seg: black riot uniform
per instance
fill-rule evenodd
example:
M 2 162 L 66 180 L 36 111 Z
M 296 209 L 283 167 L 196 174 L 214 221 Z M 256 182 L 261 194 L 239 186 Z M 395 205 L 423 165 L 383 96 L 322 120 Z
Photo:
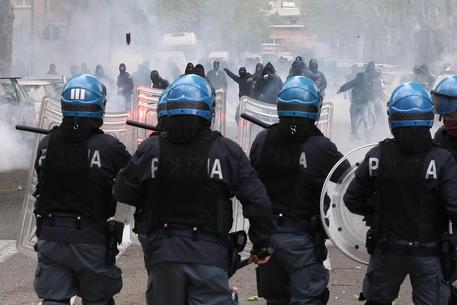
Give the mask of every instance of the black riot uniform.
M 252 164 L 256 168 L 272 202 L 274 219 L 278 228 L 272 240 L 272 245 L 274 253 L 269 264 L 259 267 L 260 281 L 265 290 L 271 290 L 264 297 L 268 300 L 268 304 L 302 304 L 321 304 L 325 301 L 328 279 L 328 271 L 323 267 L 323 262 L 326 258 L 325 237 L 315 238 L 322 232 L 312 232 L 317 228 L 311 228 L 311 220 L 313 216 L 319 215 L 319 203 L 321 190 L 327 175 L 342 155 L 328 138 L 324 137 L 316 127 L 308 139 L 298 143 L 287 144 L 282 140 L 279 132 L 279 126 L 275 126 L 269 130 L 259 134 L 253 144 L 250 156 Z M 336 181 L 349 166 L 346 161 L 338 168 L 331 180 Z M 273 160 L 283 159 L 284 163 L 275 164 Z M 289 284 L 293 289 L 286 289 Z M 317 230 L 323 230 L 320 226 Z
M 454 222 L 457 218 L 457 164 L 450 152 L 444 149 L 433 146 L 429 129 L 433 123 L 433 104 L 427 89 L 418 83 L 404 83 L 395 89 L 389 102 L 389 122 L 394 138 L 385 140 L 369 151 L 357 170 L 344 196 L 344 203 L 351 212 L 364 216 L 370 229 L 367 234 L 366 246 L 370 257 L 369 266 L 364 281 L 362 298 L 367 300 L 367 305 L 377 305 L 390 304 L 397 298 L 401 284 L 408 274 L 413 288 L 412 297 L 414 304 L 448 304 L 449 288 L 445 281 L 440 242 L 448 228 L 450 219 Z
M 179 77 L 172 85 L 168 95 L 167 109 L 168 114 L 166 131 L 149 138 L 140 144 L 131 161 L 119 174 L 114 187 L 114 194 L 119 201 L 138 206 L 142 205 L 147 219 L 147 236 L 149 247 L 145 253 L 145 259 L 149 273 L 148 289 L 146 294 L 148 304 L 231 304 L 232 300 L 228 287 L 228 274 L 231 267 L 231 250 L 228 240 L 228 234 L 232 226 L 233 211 L 231 198 L 235 196 L 241 201 L 245 217 L 250 221 L 249 237 L 253 244 L 253 252 L 257 253 L 268 246 L 274 227 L 271 217 L 271 208 L 265 189 L 255 173 L 242 149 L 235 143 L 209 129 L 212 103 L 212 91 L 208 82 L 199 76 L 191 74 Z M 198 87 L 203 88 L 196 98 L 200 101 L 186 105 L 187 102 L 172 102 L 183 97 L 188 101 L 195 97 L 188 93 Z M 208 108 L 208 112 L 194 116 L 195 111 L 188 107 Z M 204 105 L 202 99 L 208 100 Z M 186 112 L 190 115 L 179 115 Z
M 104 134 L 99 128 L 102 124 L 105 101 L 105 94 L 101 84 L 94 76 L 82 74 L 68 81 L 63 91 L 62 98 L 63 122 L 39 143 L 35 167 L 38 177 L 36 196 L 35 212 L 37 219 L 37 238 L 36 249 L 38 257 L 38 263 L 35 275 L 35 289 L 39 297 L 43 299 L 42 305 L 68 305 L 72 296 L 79 295 L 85 305 L 114 305 L 113 295 L 119 292 L 122 286 L 121 270 L 114 264 L 115 256 L 118 252 L 116 242 L 121 241 L 123 224 L 106 220 L 115 214 L 116 202 L 112 195 L 112 187 L 114 179 L 119 170 L 126 165 L 130 158 L 125 146 L 112 136 Z
M 315 83 L 309 78 L 302 76 L 293 76 L 286 81 L 277 99 L 279 123 L 258 134 L 252 145 L 250 156 L 251 162 L 265 186 L 272 203 L 274 220 L 277 225 L 277 230 L 272 239 L 273 254 L 270 263 L 258 267 L 257 271 L 258 289 L 259 295 L 265 297 L 268 305 L 298 304 L 325 304 L 328 299 L 328 272 L 324 267 L 323 262 L 327 256 L 325 241 L 326 237 L 320 219 L 320 196 L 323 184 L 329 172 L 342 156 L 333 143 L 320 132 L 314 123 L 318 118 L 322 100 Z M 349 162 L 343 162 L 333 176 L 331 181 L 336 181 L 349 166 Z
M 455 219 L 457 215 L 457 166 L 451 154 L 446 150 L 434 147 L 426 152 L 411 155 L 402 151 L 398 142 L 391 140 L 386 140 L 370 151 L 357 170 L 355 178 L 351 183 L 344 197 L 344 202 L 351 212 L 362 215 L 369 215 L 369 223 L 381 242 L 373 252 L 370 261 L 370 265 L 363 287 L 364 297 L 380 304 L 388 304 L 398 296 L 399 287 L 408 273 L 413 284 L 413 300 L 415 304 L 446 304 L 449 293 L 443 280 L 440 261 L 440 248 L 438 242 L 448 227 L 447 214 Z M 395 271 L 382 274 L 386 269 Z

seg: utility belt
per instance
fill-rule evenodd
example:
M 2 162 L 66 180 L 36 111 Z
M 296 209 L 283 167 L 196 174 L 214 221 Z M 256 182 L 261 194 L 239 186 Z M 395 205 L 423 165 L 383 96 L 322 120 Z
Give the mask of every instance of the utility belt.
M 40 238 L 42 231 L 48 227 L 57 227 L 65 229 L 80 230 L 82 234 L 71 234 L 74 231 L 70 231 L 70 235 L 63 237 L 61 232 L 52 230 L 51 231 L 47 230 L 42 239 L 80 243 L 86 243 L 107 244 L 107 263 L 110 267 L 115 264 L 116 255 L 120 252 L 119 251 L 117 246 L 122 243 L 124 223 L 113 220 L 106 221 L 88 220 L 84 219 L 80 216 L 56 214 L 49 214 L 47 215 L 37 215 L 37 237 Z
M 230 278 L 236 271 L 241 261 L 240 253 L 244 250 L 248 239 L 247 235 L 245 231 L 240 231 L 229 233 L 228 238 L 225 238 L 214 233 L 200 230 L 196 227 L 185 227 L 181 228 L 171 227 L 167 224 L 164 224 L 162 228 L 158 228 L 153 230 L 152 234 L 157 234 L 169 237 L 174 236 L 188 238 L 198 242 L 200 240 L 221 245 L 229 250 L 229 257 L 230 263 L 228 271 Z
M 53 226 L 63 227 L 71 229 L 84 230 L 92 231 L 96 233 L 105 234 L 107 233 L 106 228 L 106 221 L 92 221 L 86 220 L 79 216 L 68 216 L 49 214 L 47 215 L 37 215 L 37 234 L 38 238 L 41 230 L 42 226 L 48 226 L 55 227 Z
M 164 235 L 168 237 L 177 236 L 191 239 L 195 241 L 201 240 L 221 245 L 227 248 L 230 248 L 230 243 L 228 239 L 211 232 L 201 230 L 196 227 L 172 227 L 168 224 L 164 224 L 161 228 L 157 228 L 152 231 L 152 234 Z
M 284 213 L 273 214 L 273 222 L 277 225 L 278 229 L 278 233 L 279 232 L 287 233 L 285 232 L 294 233 L 310 233 L 311 231 L 311 226 L 309 221 L 307 221 L 299 220 L 293 217 L 285 215 Z
M 299 220 L 295 218 L 285 215 L 283 213 L 273 214 L 273 220 L 278 227 L 277 232 L 284 233 L 307 233 L 311 234 L 315 248 L 316 258 L 320 261 L 324 261 L 327 257 L 328 251 L 325 245 L 325 241 L 328 237 L 322 225 L 321 219 L 319 215 L 315 215 L 310 218 L 309 221 Z
M 441 248 L 439 242 L 433 242 L 423 243 L 416 241 L 390 241 L 384 238 L 377 238 L 370 229 L 367 234 L 366 246 L 369 254 L 371 255 L 380 254 L 392 254 L 400 256 L 423 257 L 439 257 L 441 254 Z

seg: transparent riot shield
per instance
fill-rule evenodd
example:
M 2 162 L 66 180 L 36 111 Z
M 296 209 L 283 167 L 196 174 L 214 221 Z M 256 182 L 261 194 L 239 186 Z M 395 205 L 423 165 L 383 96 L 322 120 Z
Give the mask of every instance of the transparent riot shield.
M 316 124 L 317 126 L 326 137 L 331 138 L 332 133 L 330 132 L 332 131 L 333 115 L 334 107 L 332 103 L 328 102 L 327 103 L 323 103 L 321 110 L 320 116 L 318 121 Z
M 215 130 L 219 131 L 221 134 L 225 136 L 226 130 L 226 103 L 225 92 L 221 89 L 217 89 L 216 91 L 215 102 L 215 109 L 214 116 L 212 124 L 212 129 Z
M 146 87 L 138 87 L 136 94 L 137 98 L 133 109 L 131 117 L 135 120 L 142 123 L 153 125 L 157 125 L 157 110 L 159 99 L 162 94 L 163 90 L 159 89 L 155 89 Z M 148 137 L 151 131 L 145 129 L 137 128 L 132 128 L 131 134 L 132 136 L 131 144 L 136 148 L 142 141 Z
M 353 260 L 364 264 L 368 264 L 369 256 L 365 247 L 366 233 L 368 229 L 362 216 L 352 214 L 346 207 L 343 201 L 343 197 L 347 189 L 355 174 L 358 165 L 363 159 L 367 151 L 378 144 L 367 144 L 351 151 L 335 164 L 335 165 L 329 173 L 324 183 L 320 199 L 320 209 L 325 229 L 330 239 L 336 247 Z M 348 160 L 352 165 L 339 180 L 338 183 L 331 182 L 330 178 L 341 163 Z
M 35 197 L 33 196 L 37 183 L 37 178 L 34 166 L 39 141 L 45 136 L 39 135 L 35 144 L 35 148 L 33 152 L 30 164 L 24 201 L 22 210 L 19 234 L 16 245 L 19 251 L 31 257 L 35 258 L 36 254 L 33 249 L 33 245 L 36 243 L 35 230 L 35 216 L 33 212 L 35 205 Z M 60 124 L 62 120 L 61 107 L 59 102 L 49 98 L 45 98 L 42 104 L 38 123 L 38 127 L 46 129 L 50 129 L 54 126 Z M 129 113 L 107 113 L 104 118 L 104 123 L 102 127 L 105 133 L 115 136 L 124 143 L 128 143 L 129 139 L 127 135 L 126 122 Z M 119 203 L 115 219 L 116 218 L 127 223 L 132 223 L 133 208 Z

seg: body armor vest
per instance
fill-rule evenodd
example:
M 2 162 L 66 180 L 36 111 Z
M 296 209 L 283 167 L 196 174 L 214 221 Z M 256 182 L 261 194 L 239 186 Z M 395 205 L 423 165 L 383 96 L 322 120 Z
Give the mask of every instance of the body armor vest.
M 278 124 L 268 130 L 260 157 L 258 170 L 260 178 L 265 186 L 270 199 L 272 203 L 273 210 L 275 214 L 281 214 L 301 220 L 309 220 L 311 216 L 319 213 L 319 203 L 320 189 L 314 189 L 308 184 L 304 180 L 300 171 L 300 158 L 302 151 L 302 146 L 304 142 L 290 143 L 284 143 L 281 138 L 281 135 Z
M 62 127 L 58 127 L 52 131 L 50 135 L 45 159 L 39 175 L 39 183 L 37 187 L 39 196 L 36 205 L 36 213 L 45 215 L 82 217 L 84 219 L 105 221 L 108 218 L 111 211 L 107 211 L 112 200 L 111 189 L 112 181 L 102 185 L 101 181 L 96 181 L 90 174 L 87 139 L 80 142 L 70 142 L 65 139 L 64 131 Z M 99 129 L 93 132 L 101 132 Z
M 151 207 L 151 211 L 146 212 L 149 216 L 149 226 L 151 230 L 163 227 L 187 227 L 214 233 L 225 236 L 230 228 L 221 229 L 221 225 L 219 200 L 226 193 L 222 193 L 221 184 L 211 180 L 209 176 L 209 160 L 208 153 L 214 141 L 220 134 L 207 129 L 199 132 L 194 141 L 190 142 L 173 142 L 166 138 L 166 133 L 160 134 L 160 151 L 157 180 L 154 194 L 149 194 L 147 206 Z
M 402 152 L 399 144 L 391 140 L 381 142 L 381 153 L 378 174 L 376 178 L 377 202 L 375 209 L 375 224 L 379 236 L 392 240 L 402 240 L 428 242 L 439 240 L 446 229 L 446 220 L 443 209 L 436 194 L 432 194 L 427 191 L 426 166 L 424 163 L 427 152 L 414 154 Z

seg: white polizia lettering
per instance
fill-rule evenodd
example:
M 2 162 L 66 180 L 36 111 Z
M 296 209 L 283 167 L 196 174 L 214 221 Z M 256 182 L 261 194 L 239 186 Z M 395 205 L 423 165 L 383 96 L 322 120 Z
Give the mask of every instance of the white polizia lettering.
M 152 158 L 151 163 L 151 176 L 152 178 L 156 178 L 156 174 L 158 169 L 159 159 L 160 158 Z
M 373 177 L 373 171 L 378 169 L 379 167 L 379 160 L 378 158 L 370 157 L 369 160 L 369 173 L 370 177 Z
M 435 160 L 431 160 L 428 166 L 427 171 L 425 177 L 427 179 L 429 179 L 430 175 L 433 179 L 437 179 L 437 172 Z

